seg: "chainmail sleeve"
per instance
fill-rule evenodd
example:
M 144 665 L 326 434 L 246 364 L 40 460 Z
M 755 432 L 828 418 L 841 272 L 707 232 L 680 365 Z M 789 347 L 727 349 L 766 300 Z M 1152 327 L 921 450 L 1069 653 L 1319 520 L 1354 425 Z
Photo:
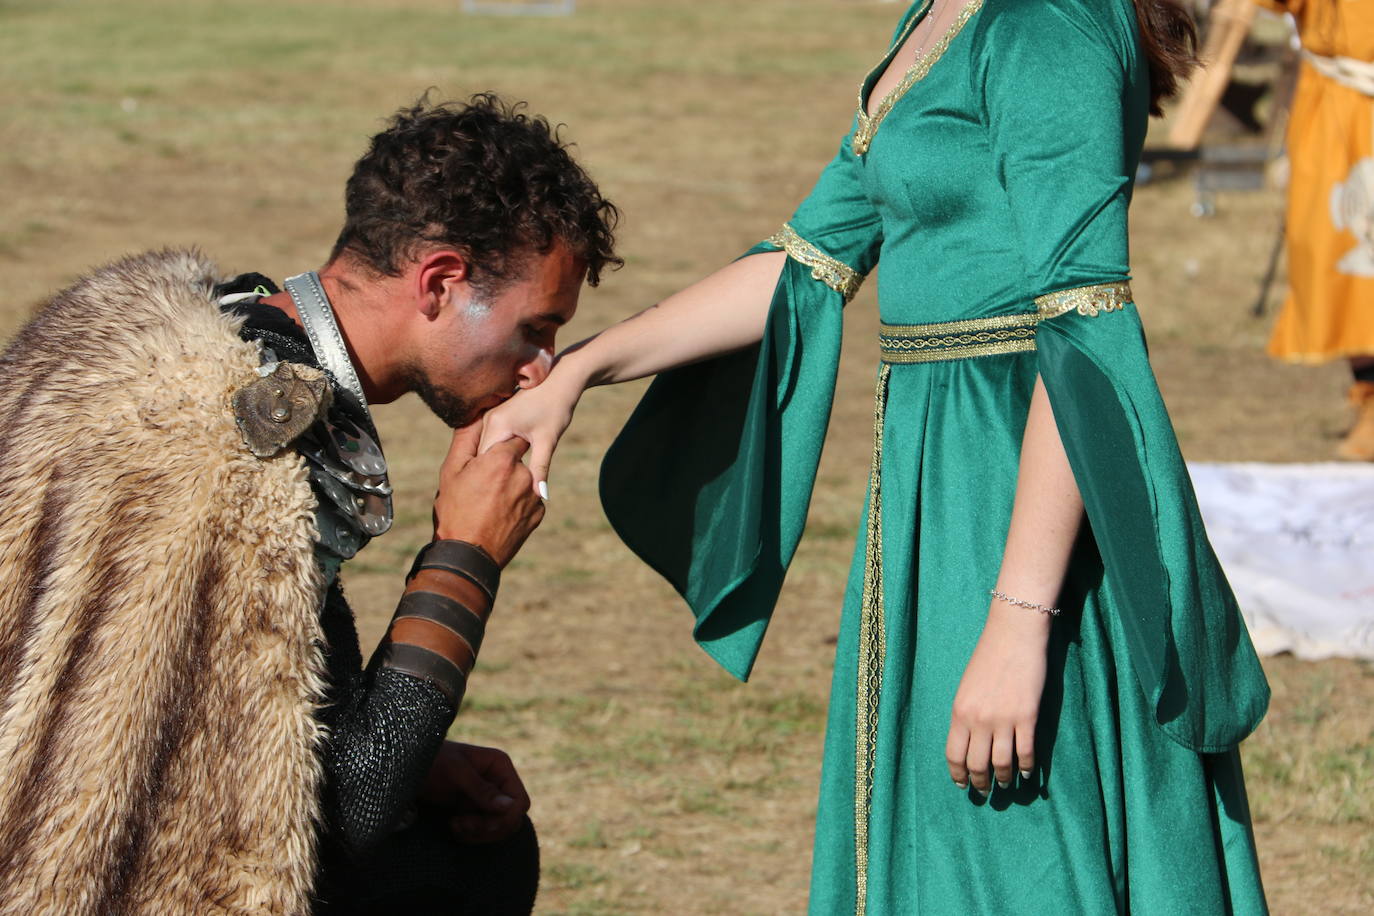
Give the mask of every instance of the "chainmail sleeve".
M 330 732 L 323 756 L 325 785 L 322 807 L 326 837 L 351 858 L 362 856 L 406 821 L 417 792 L 444 739 L 455 714 L 454 706 L 437 687 L 411 675 L 373 665 L 363 669 L 353 615 L 336 581 L 329 589 L 322 614 L 330 690 L 319 716 Z

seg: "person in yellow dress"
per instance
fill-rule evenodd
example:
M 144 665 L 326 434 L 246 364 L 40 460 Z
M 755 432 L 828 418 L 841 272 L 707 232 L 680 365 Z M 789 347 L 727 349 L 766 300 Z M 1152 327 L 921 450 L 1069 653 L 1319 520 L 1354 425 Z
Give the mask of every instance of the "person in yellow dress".
M 1273 357 L 1293 362 L 1312 363 L 1348 358 L 1355 378 L 1349 395 L 1357 410 L 1356 423 L 1337 449 L 1341 458 L 1374 462 L 1374 0 L 1257 0 L 1262 6 L 1291 13 L 1296 21 L 1304 54 L 1288 131 L 1288 150 L 1291 166 L 1287 228 L 1290 290 L 1267 349 Z

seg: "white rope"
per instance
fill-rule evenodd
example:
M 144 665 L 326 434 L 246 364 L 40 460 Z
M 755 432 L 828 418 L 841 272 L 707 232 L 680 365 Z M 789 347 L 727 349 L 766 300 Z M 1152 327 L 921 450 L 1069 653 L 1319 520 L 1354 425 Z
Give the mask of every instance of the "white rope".
M 1330 57 L 1316 54 L 1304 49 L 1303 56 L 1319 73 L 1343 85 L 1367 96 L 1374 97 L 1374 63 L 1341 56 Z

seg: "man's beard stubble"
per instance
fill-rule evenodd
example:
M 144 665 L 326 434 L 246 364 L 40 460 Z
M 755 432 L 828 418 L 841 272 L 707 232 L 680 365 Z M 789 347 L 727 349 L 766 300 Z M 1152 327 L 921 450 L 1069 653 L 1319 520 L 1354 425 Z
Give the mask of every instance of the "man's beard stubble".
M 455 429 L 467 426 L 476 421 L 482 412 L 467 400 L 437 387 L 422 370 L 412 367 L 407 374 L 409 386 L 438 418 L 448 426 Z

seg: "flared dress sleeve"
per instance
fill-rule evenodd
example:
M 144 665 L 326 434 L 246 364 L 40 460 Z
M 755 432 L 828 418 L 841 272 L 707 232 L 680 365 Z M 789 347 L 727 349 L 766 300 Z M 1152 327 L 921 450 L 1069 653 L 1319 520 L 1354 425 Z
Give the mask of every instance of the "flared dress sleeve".
M 782 250 L 789 254 L 774 294 L 761 344 L 737 353 L 658 375 L 603 461 L 600 486 L 606 516 L 625 543 L 678 590 L 695 614 L 694 638 L 732 675 L 747 680 L 805 522 L 831 407 L 839 358 L 843 307 L 876 262 L 881 241 L 881 221 L 860 185 L 850 132 L 806 200 L 778 233 L 745 254 Z
M 1267 708 L 1269 690 L 1234 597 L 1207 539 L 1187 470 L 1148 359 L 1143 331 L 1135 304 L 1081 290 L 1127 281 L 1127 206 L 1147 116 L 1148 76 L 1138 48 L 1131 4 L 1112 0 L 1038 0 L 989 4 L 975 34 L 973 89 L 983 97 L 989 146 L 1016 225 L 1033 302 L 1043 318 L 1036 332 L 1038 367 L 1103 560 L 1106 583 L 1123 618 L 1125 652 L 1165 734 L 1201 753 L 1227 749 L 1253 731 Z

